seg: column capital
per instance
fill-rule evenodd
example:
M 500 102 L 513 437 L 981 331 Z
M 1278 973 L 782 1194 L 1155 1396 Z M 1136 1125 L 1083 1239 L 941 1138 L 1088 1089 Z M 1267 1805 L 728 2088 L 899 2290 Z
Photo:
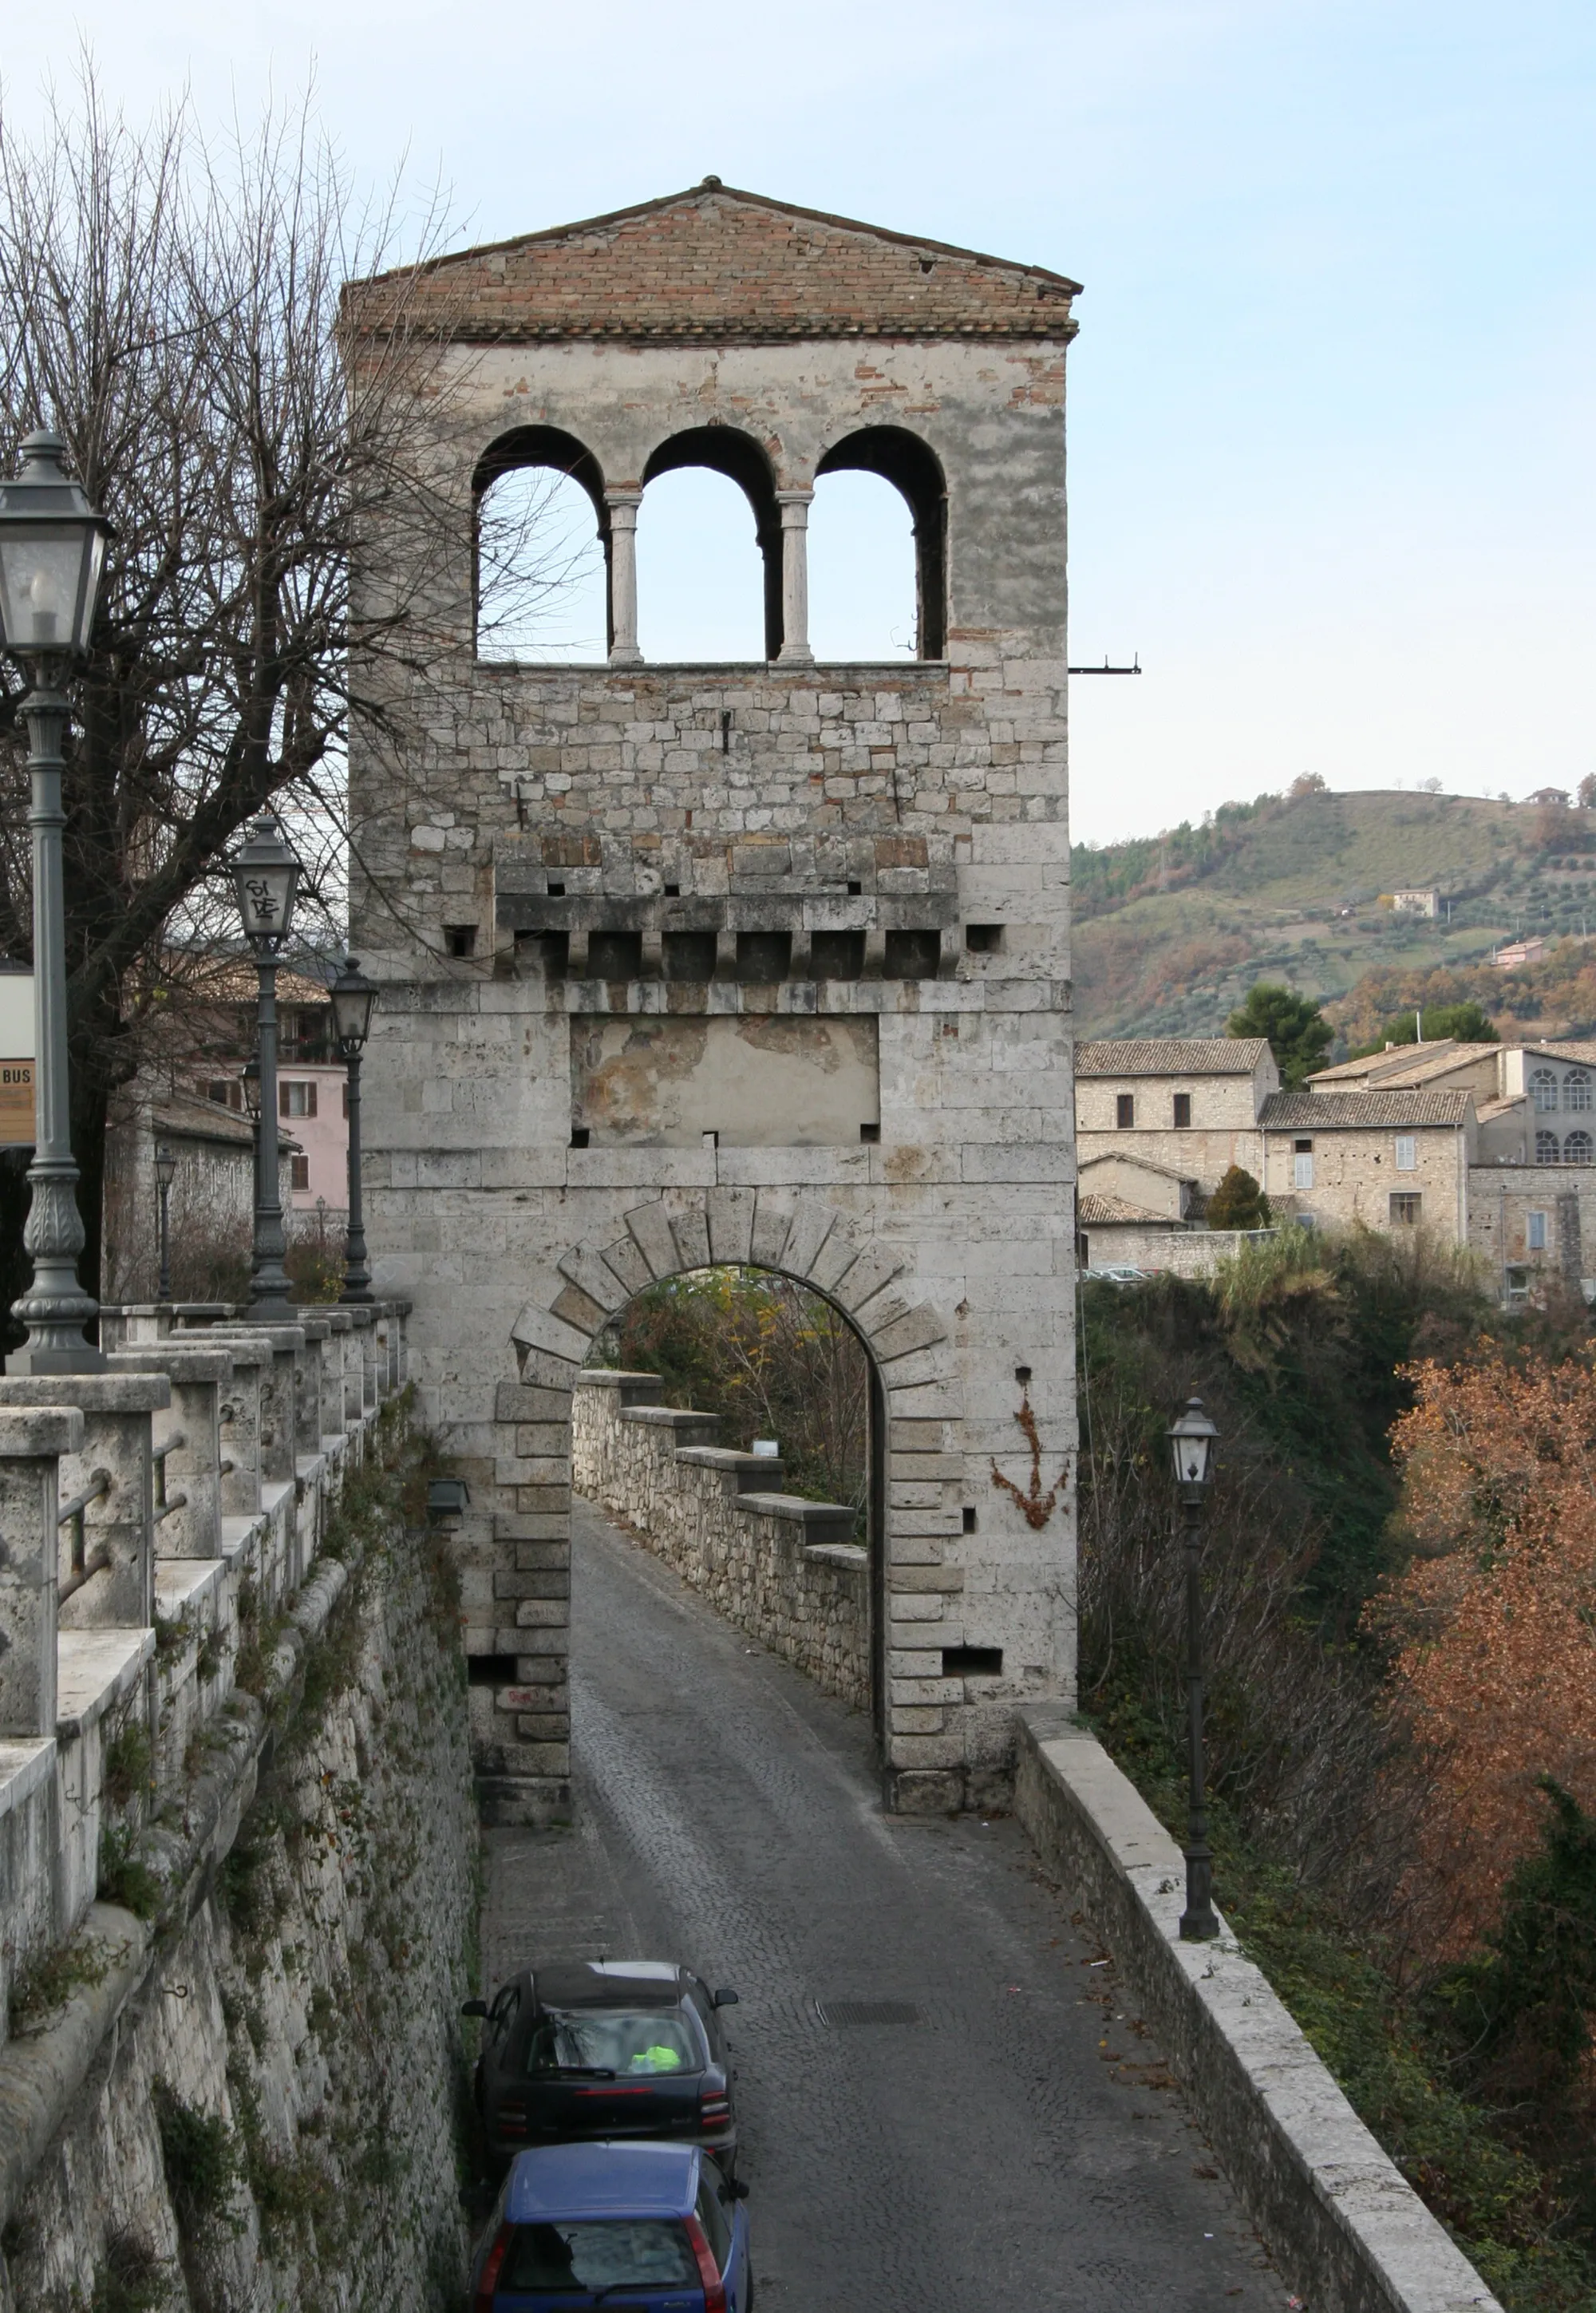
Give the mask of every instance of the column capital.
M 796 519 L 799 512 L 806 513 L 815 496 L 813 488 L 790 488 L 775 490 L 774 495 L 776 503 L 781 508 L 784 522 Z
M 603 493 L 606 506 L 612 517 L 630 515 L 634 521 L 644 494 L 640 488 L 606 488 Z

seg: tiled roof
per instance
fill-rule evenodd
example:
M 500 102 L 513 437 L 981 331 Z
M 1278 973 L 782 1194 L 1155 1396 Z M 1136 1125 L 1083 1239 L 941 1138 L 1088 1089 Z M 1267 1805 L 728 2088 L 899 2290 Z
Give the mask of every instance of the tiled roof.
M 1116 1135 L 1113 1146 L 1081 1161 L 1078 1176 L 1083 1180 L 1086 1174 L 1095 1168 L 1113 1165 L 1126 1165 L 1140 1172 L 1154 1174 L 1177 1182 L 1195 1183 L 1195 1175 L 1188 1171 L 1159 1164 L 1138 1152 L 1134 1143 L 1127 1143 Z M 1108 1137 L 1094 1134 L 1093 1139 Z
M 1075 1069 L 1077 1077 L 1223 1075 L 1250 1077 L 1269 1048 L 1266 1039 L 1217 1039 L 1146 1038 L 1124 1041 L 1092 1041 L 1077 1046 Z
M 1487 1058 L 1494 1060 L 1502 1048 L 1496 1043 L 1467 1043 L 1452 1040 L 1436 1040 L 1421 1046 L 1411 1045 L 1341 1063 L 1313 1073 L 1307 1081 L 1311 1086 L 1353 1086 L 1363 1084 L 1387 1089 L 1422 1085 Z
M 1069 301 L 1081 286 L 1055 272 L 811 210 L 723 185 L 713 177 L 690 189 L 606 215 L 440 258 L 411 278 L 396 273 L 346 286 L 346 309 L 358 320 L 364 305 L 374 327 L 389 326 L 390 307 L 381 285 L 393 281 L 412 323 L 457 343 L 601 337 L 742 341 L 868 335 L 1065 339 L 1074 333 Z
M 1077 1211 L 1080 1226 L 1105 1226 L 1114 1224 L 1133 1224 L 1177 1229 L 1182 1225 L 1171 1216 L 1157 1213 L 1110 1194 L 1083 1193 L 1078 1197 Z
M 1364 1092 L 1283 1091 L 1270 1095 L 1263 1105 L 1260 1121 L 1266 1130 L 1351 1129 L 1390 1130 L 1412 1127 L 1462 1125 L 1472 1109 L 1472 1096 L 1465 1091 L 1382 1090 Z

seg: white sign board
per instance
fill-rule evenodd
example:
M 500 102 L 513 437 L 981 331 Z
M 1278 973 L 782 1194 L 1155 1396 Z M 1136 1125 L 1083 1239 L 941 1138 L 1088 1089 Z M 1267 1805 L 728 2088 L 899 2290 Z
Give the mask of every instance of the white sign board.
M 34 1139 L 34 982 L 31 972 L 0 972 L 0 1145 L 31 1145 Z

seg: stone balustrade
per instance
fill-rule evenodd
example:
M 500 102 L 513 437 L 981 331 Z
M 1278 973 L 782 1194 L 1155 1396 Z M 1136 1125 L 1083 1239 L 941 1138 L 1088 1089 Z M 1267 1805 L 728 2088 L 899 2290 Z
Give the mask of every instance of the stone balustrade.
M 871 1701 L 869 1552 L 854 1542 L 856 1517 L 852 1505 L 817 1502 L 780 1491 L 781 1461 L 717 1447 L 718 1417 L 663 1406 L 661 1381 L 646 1374 L 585 1370 L 572 1396 L 573 1485 L 619 1519 L 730 1621 L 801 1668 L 821 1686 L 864 1709 Z
M 381 1406 L 405 1385 L 405 1302 L 357 1309 L 308 1307 L 289 1325 L 253 1327 L 223 1304 L 107 1309 L 101 1323 L 108 1368 L 96 1375 L 0 1379 L 0 2043 L 4 2042 L 12 1984 L 79 1926 L 127 1846 L 184 1799 L 214 1721 L 233 1700 L 245 1620 L 279 1610 L 310 1574 L 346 1472 L 358 1464 Z

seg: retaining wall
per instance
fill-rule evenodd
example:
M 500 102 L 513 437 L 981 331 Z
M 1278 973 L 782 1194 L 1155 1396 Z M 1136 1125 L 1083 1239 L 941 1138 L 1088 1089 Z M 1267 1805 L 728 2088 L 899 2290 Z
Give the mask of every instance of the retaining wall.
M 814 1502 L 780 1491 L 781 1462 L 718 1447 L 719 1418 L 662 1405 L 663 1387 L 653 1375 L 586 1370 L 573 1394 L 573 1481 L 575 1490 L 598 1502 L 705 1596 L 727 1619 L 801 1668 L 825 1690 L 866 1710 L 871 1702 L 869 1553 L 852 1541 L 857 1518 L 852 1506 Z

